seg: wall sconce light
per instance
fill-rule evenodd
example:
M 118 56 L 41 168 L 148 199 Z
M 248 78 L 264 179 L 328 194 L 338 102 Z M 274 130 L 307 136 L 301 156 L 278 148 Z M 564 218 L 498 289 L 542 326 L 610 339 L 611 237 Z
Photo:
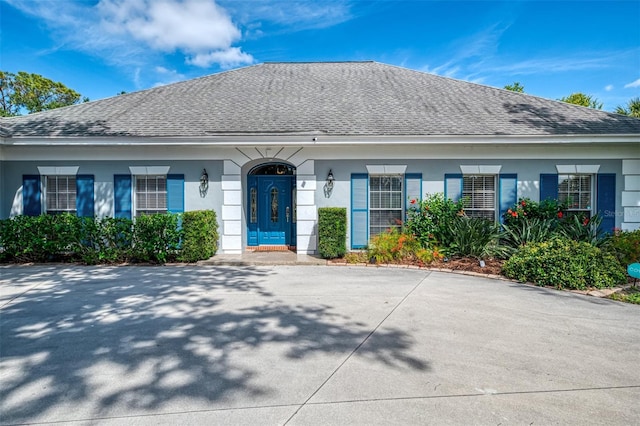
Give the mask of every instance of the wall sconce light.
M 200 179 L 200 184 L 199 189 L 200 195 L 203 199 L 205 197 L 208 191 L 209 183 L 209 178 L 208 174 L 204 168 L 203 170 Z
M 327 176 L 325 185 L 324 186 L 324 193 L 326 198 L 329 198 L 333 189 L 335 179 L 333 175 L 332 170 L 330 170 Z
M 334 189 L 333 188 L 335 179 L 332 173 L 332 172 L 331 168 L 326 179 L 327 188 L 330 190 Z

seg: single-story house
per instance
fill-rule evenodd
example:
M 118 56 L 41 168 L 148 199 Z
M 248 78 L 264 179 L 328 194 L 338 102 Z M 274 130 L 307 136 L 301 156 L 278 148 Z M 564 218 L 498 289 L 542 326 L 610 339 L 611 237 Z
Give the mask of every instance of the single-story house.
M 629 230 L 640 228 L 640 119 L 634 118 L 375 62 L 323 62 L 319 63 L 265 63 L 133 93 L 24 116 L 0 119 L 0 218 L 67 211 L 86 216 L 135 217 L 143 213 L 214 209 L 219 215 L 221 253 L 238 253 L 264 246 L 295 247 L 300 254 L 313 254 L 317 247 L 317 212 L 319 207 L 345 207 L 348 212 L 348 248 L 363 248 L 372 236 L 401 222 L 410 200 L 441 191 L 450 199 L 469 198 L 468 215 L 499 221 L 502 213 L 522 196 L 537 200 L 552 197 L 569 203 L 570 209 L 590 215 L 601 213 L 605 228 Z

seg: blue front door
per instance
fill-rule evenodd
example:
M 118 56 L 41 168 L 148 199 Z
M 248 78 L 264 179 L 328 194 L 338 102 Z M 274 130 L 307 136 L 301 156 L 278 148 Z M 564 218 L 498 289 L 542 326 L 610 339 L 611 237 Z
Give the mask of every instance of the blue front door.
M 292 245 L 291 237 L 294 224 L 294 215 L 292 199 L 292 183 L 295 176 L 249 176 L 248 177 L 248 246 L 263 245 Z

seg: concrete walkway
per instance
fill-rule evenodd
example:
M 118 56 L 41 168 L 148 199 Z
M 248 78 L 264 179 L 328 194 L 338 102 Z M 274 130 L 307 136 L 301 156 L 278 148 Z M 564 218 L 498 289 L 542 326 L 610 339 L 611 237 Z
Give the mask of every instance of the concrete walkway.
M 191 424 L 329 425 L 414 424 L 526 424 L 627 425 L 640 423 L 640 306 L 484 278 L 409 269 L 309 266 L 240 266 L 82 267 L 81 266 L 0 266 L 0 424 L 41 423 L 126 425 Z
M 285 265 L 326 265 L 327 261 L 315 255 L 315 256 L 300 254 L 290 251 L 267 251 L 263 252 L 257 251 L 253 252 L 248 251 L 236 255 L 226 254 L 218 254 L 207 260 L 198 262 L 199 265 L 249 266 L 262 266 Z

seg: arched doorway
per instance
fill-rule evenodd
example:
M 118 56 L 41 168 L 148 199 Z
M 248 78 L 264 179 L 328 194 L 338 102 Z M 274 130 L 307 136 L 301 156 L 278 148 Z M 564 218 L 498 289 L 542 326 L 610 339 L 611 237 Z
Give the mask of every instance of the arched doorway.
M 247 178 L 247 245 L 253 247 L 264 245 L 296 246 L 296 187 L 295 167 L 285 163 L 269 163 L 256 166 L 249 171 Z

